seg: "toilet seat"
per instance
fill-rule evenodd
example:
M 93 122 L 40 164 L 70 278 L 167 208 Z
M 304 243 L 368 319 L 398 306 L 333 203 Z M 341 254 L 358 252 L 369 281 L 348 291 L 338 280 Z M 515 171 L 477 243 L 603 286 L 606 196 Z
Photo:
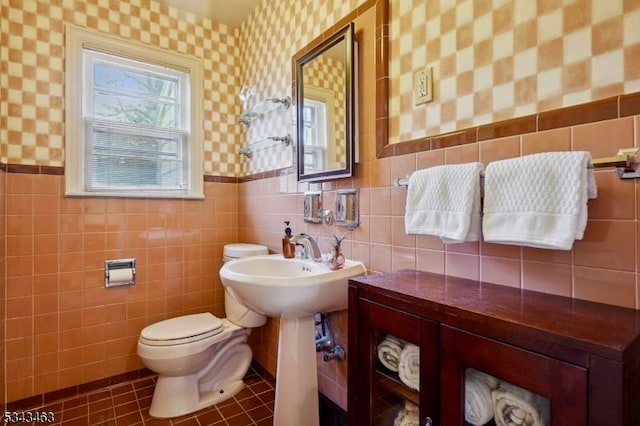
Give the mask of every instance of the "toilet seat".
M 223 321 L 210 313 L 200 313 L 198 314 L 186 315 L 161 321 L 150 325 L 143 329 L 140 336 L 140 342 L 147 345 L 154 346 L 169 346 L 185 344 L 201 340 L 217 335 L 223 331 Z

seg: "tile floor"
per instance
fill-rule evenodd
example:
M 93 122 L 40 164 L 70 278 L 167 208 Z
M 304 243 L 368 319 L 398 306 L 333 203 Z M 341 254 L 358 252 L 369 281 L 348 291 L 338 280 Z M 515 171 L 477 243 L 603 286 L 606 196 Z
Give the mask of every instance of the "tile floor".
M 262 377 L 252 369 L 245 378 L 246 387 L 232 398 L 213 407 L 185 416 L 169 420 L 150 419 L 148 412 L 154 388 L 154 376 L 143 378 L 94 391 L 60 401 L 51 402 L 43 406 L 23 411 L 54 412 L 55 423 L 34 423 L 34 425 L 53 424 L 68 426 L 131 426 L 135 425 L 154 426 L 203 426 L 207 425 L 228 426 L 272 425 L 275 393 L 273 380 Z

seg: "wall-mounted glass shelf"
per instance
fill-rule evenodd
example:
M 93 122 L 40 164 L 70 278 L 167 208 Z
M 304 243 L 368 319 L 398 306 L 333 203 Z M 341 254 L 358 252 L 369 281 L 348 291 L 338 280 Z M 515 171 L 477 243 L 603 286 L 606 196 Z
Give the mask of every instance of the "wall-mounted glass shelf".
M 243 155 L 247 158 L 251 160 L 254 151 L 272 146 L 279 142 L 287 146 L 291 145 L 292 139 L 290 134 L 287 134 L 283 136 L 270 136 L 263 139 L 248 143 L 242 148 L 238 150 L 238 154 Z
M 240 122 L 248 127 L 255 118 L 265 115 L 280 108 L 288 109 L 291 104 L 291 98 L 287 96 L 287 97 L 278 98 L 278 97 L 267 98 L 259 102 L 249 110 L 242 113 L 239 118 Z

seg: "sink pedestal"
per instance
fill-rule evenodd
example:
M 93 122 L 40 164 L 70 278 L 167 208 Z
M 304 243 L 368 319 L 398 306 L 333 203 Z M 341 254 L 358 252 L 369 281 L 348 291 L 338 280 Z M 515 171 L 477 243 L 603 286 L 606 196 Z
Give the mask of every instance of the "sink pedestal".
M 315 315 L 294 318 L 280 318 L 275 397 L 274 420 L 274 426 L 285 426 L 296 425 L 319 426 L 318 389 L 315 344 Z
M 224 287 L 233 290 L 239 304 L 243 305 L 250 311 L 273 318 L 280 318 L 279 342 L 277 363 L 274 420 L 275 426 L 319 426 L 318 392 L 315 344 L 315 312 L 331 312 L 346 309 L 348 296 L 348 279 L 367 273 L 363 262 L 346 259 L 342 269 L 331 270 L 322 262 L 298 258 L 286 259 L 280 254 L 235 259 L 224 264 L 220 271 L 221 280 Z

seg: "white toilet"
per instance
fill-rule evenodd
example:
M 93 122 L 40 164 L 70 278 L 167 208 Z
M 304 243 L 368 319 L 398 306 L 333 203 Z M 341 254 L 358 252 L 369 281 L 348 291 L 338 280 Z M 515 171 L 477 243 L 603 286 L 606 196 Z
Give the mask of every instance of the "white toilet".
M 249 368 L 252 358 L 252 351 L 246 342 L 250 332 L 249 328 L 261 326 L 266 322 L 266 317 L 250 310 L 238 303 L 233 294 L 225 291 L 225 309 L 227 317 L 220 319 L 207 312 L 168 319 L 149 325 L 142 330 L 137 347 L 137 353 L 147 368 L 158 374 L 156 385 L 150 409 L 150 416 L 160 418 L 171 418 L 194 412 L 225 400 L 233 396 L 243 388 L 244 384 L 242 380 Z M 253 244 L 229 244 L 224 247 L 224 260 L 249 256 L 268 254 L 267 246 Z

